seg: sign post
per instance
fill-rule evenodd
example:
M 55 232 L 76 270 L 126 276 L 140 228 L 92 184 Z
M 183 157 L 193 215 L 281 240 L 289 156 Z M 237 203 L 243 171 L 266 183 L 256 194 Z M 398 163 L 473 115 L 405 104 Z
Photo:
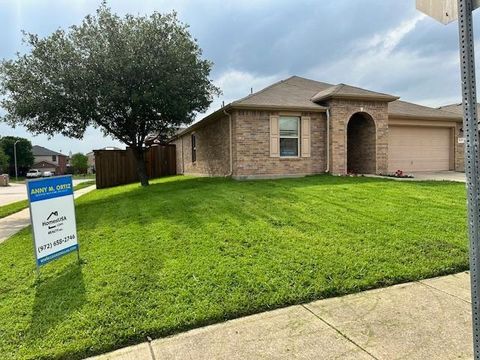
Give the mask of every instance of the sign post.
M 463 126 L 465 137 L 465 169 L 467 185 L 467 202 L 468 230 L 470 245 L 470 267 L 473 340 L 474 359 L 480 360 L 480 250 L 479 246 L 480 212 L 479 200 L 480 196 L 480 179 L 479 144 L 477 110 L 475 64 L 472 11 L 480 6 L 480 0 L 417 0 L 417 9 L 445 24 L 458 19 L 459 33 L 461 74 L 463 113 Z
M 77 238 L 72 176 L 60 176 L 45 179 L 29 180 L 27 183 L 27 188 L 30 210 L 30 214 L 33 231 L 34 249 L 38 274 L 40 266 L 71 252 L 76 250 L 79 261 L 79 250 Z

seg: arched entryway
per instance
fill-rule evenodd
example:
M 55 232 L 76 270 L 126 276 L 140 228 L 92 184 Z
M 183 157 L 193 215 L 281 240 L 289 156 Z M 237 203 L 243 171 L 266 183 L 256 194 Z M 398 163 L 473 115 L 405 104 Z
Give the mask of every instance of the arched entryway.
M 355 113 L 349 120 L 347 127 L 347 171 L 350 173 L 365 174 L 372 174 L 376 173 L 376 129 L 374 120 L 369 114 L 361 112 L 363 113 Z

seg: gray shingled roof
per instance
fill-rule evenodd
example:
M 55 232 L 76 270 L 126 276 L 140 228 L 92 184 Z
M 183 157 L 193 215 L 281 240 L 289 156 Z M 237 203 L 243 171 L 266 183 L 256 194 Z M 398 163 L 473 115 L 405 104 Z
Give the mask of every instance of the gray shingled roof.
M 424 118 L 445 119 L 458 120 L 459 116 L 451 112 L 445 111 L 438 109 L 424 106 L 399 100 L 389 103 L 389 115 L 393 117 L 397 116 L 400 117 Z
M 264 107 L 273 108 L 277 107 L 286 108 L 295 108 L 321 110 L 326 108 L 310 100 L 318 92 L 333 86 L 333 85 L 303 78 L 297 76 L 293 76 L 273 84 L 259 91 L 239 100 L 235 101 L 230 104 L 233 107 Z
M 454 113 L 460 117 L 464 118 L 463 117 L 463 110 L 462 103 L 458 103 L 456 104 L 452 104 L 439 107 L 440 110 L 446 111 Z M 477 103 L 477 115 L 480 115 L 480 103 Z
M 32 146 L 32 152 L 34 156 L 50 156 L 54 155 L 65 156 L 65 155 L 58 152 L 53 151 L 43 147 L 41 146 L 36 145 Z
M 338 84 L 319 92 L 310 99 L 315 102 L 319 102 L 331 98 L 336 98 L 349 99 L 353 98 L 358 99 L 367 99 L 389 101 L 393 101 L 399 98 L 398 97 L 383 93 L 376 92 L 344 84 Z

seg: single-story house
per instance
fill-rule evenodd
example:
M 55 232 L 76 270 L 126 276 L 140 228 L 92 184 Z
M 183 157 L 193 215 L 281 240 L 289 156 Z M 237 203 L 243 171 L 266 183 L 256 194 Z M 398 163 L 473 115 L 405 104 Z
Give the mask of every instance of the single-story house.
M 43 147 L 41 146 L 35 145 L 31 147 L 34 158 L 34 163 L 30 169 L 36 169 L 43 172 L 48 170 L 56 175 L 61 175 L 65 174 L 67 168 L 67 164 L 68 156 L 58 152 Z
M 329 172 L 335 174 L 359 173 L 384 174 L 401 170 L 407 172 L 421 171 L 464 170 L 463 145 L 461 139 L 462 120 L 461 115 L 450 112 L 402 101 L 396 96 L 342 84 L 334 85 L 293 76 L 223 107 L 175 135 L 172 141 L 176 144 L 177 173 L 213 176 L 231 176 L 235 178 L 258 178 L 299 176 Z

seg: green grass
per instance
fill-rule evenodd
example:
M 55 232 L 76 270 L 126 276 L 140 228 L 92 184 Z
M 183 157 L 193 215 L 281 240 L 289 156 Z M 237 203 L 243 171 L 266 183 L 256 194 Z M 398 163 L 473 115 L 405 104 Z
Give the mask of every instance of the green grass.
M 95 174 L 75 174 L 74 176 L 73 174 L 73 179 L 79 180 L 84 179 L 86 179 L 95 180 L 96 176 Z
M 2 206 L 0 206 L 0 219 L 5 217 L 22 210 L 28 207 L 28 201 L 26 200 L 22 200 Z M 95 184 L 95 181 L 86 181 L 76 185 L 74 188 L 75 191 Z
M 383 179 L 316 176 L 302 179 L 239 182 L 223 179 L 176 177 L 154 180 L 149 188 L 142 188 L 135 184 L 92 192 L 78 199 L 76 209 L 82 266 L 76 265 L 76 255 L 71 254 L 42 268 L 40 280 L 36 280 L 30 230 L 26 229 L 0 245 L 0 359 L 41 359 L 54 358 L 77 359 L 143 341 L 149 336 L 156 338 L 192 328 L 270 309 L 392 284 L 466 270 L 468 266 L 465 212 L 465 184 L 442 182 L 403 182 Z
M 28 201 L 26 200 L 22 200 L 15 202 L 2 206 L 0 206 L 0 219 L 5 217 L 22 210 L 28 207 Z
M 25 183 L 26 179 L 26 177 L 19 176 L 18 178 L 15 178 L 15 176 L 10 176 L 9 182 L 10 180 L 10 182 L 19 183 Z

